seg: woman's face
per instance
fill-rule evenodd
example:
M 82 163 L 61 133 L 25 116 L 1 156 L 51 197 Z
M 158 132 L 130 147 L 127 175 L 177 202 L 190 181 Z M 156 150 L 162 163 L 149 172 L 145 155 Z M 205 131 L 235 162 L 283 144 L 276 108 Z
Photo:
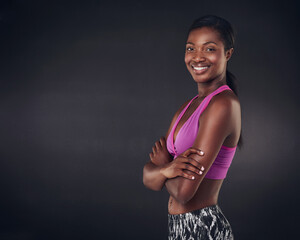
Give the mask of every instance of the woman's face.
M 220 81 L 225 77 L 226 69 L 227 62 L 232 54 L 233 49 L 229 49 L 228 51 L 224 52 L 224 45 L 217 31 L 211 28 L 203 27 L 192 30 L 189 35 L 187 41 L 185 55 L 185 62 L 188 70 L 191 74 L 194 80 L 198 83 L 203 83 L 213 81 L 213 80 Z

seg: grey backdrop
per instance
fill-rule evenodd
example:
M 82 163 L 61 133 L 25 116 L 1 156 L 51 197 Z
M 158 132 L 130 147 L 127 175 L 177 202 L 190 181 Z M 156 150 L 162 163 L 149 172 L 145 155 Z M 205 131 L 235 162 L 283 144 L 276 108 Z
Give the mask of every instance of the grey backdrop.
M 0 164 L 0 239 L 167 239 L 167 193 L 147 190 L 142 183 L 142 170 L 154 142 L 166 132 L 173 114 L 183 102 L 197 94 L 196 86 L 186 70 L 184 63 L 184 48 L 187 28 L 195 18 L 207 14 L 214 14 L 224 17 L 233 24 L 237 32 L 237 41 L 235 51 L 228 68 L 238 77 L 243 116 L 244 148 L 237 153 L 221 191 L 219 204 L 232 225 L 237 240 L 269 239 L 295 239 L 299 222 L 299 198 L 298 194 L 299 148 L 298 143 L 299 125 L 299 61 L 298 6 L 292 1 L 266 3 L 262 1 L 158 1 L 124 1 L 105 3 L 98 1 L 20 1 L 0 1 L 0 59 L 1 63 L 0 82 L 0 129 L 1 133 L 0 148 L 1 159 Z

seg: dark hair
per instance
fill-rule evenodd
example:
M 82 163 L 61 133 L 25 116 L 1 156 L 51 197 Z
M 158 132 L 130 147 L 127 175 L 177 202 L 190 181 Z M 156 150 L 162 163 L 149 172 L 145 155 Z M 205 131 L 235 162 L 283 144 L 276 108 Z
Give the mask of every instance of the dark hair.
M 234 48 L 235 36 L 234 31 L 230 23 L 226 20 L 220 17 L 213 15 L 206 15 L 195 20 L 190 27 L 188 31 L 188 35 L 193 30 L 198 28 L 207 27 L 211 28 L 217 31 L 219 34 L 223 42 L 224 46 L 224 51 L 226 51 L 232 48 Z M 236 82 L 236 78 L 232 73 L 227 70 L 226 71 L 226 81 L 228 85 L 233 91 L 236 95 L 238 95 Z M 241 135 L 238 144 L 240 148 L 242 145 L 242 137 Z

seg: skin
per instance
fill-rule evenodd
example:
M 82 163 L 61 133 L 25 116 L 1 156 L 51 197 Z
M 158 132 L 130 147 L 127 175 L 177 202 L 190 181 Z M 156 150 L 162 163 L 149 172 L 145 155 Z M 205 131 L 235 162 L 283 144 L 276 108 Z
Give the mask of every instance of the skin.
M 219 192 L 224 180 L 216 180 L 203 178 L 209 169 L 217 155 L 222 145 L 229 147 L 235 147 L 239 140 L 241 128 L 241 117 L 240 104 L 236 95 L 231 91 L 226 90 L 213 97 L 208 106 L 199 118 L 199 130 L 193 146 L 174 160 L 167 150 L 165 140 L 168 136 L 179 114 L 186 105 L 188 101 L 178 110 L 174 116 L 165 138 L 163 137 L 155 143 L 150 154 L 150 161 L 145 165 L 144 170 L 143 179 L 145 186 L 153 190 L 160 190 L 165 186 L 170 195 L 169 204 L 169 214 L 179 214 L 188 212 L 208 206 L 217 204 Z M 202 27 L 191 31 L 188 37 L 186 46 L 185 59 L 186 66 L 188 70 L 197 84 L 198 90 L 198 96 L 188 108 L 176 127 L 173 140 L 175 140 L 179 131 L 182 126 L 196 109 L 204 98 L 221 86 L 226 84 L 226 71 L 227 63 L 233 53 L 233 49 L 225 50 L 224 44 L 217 31 L 207 27 Z

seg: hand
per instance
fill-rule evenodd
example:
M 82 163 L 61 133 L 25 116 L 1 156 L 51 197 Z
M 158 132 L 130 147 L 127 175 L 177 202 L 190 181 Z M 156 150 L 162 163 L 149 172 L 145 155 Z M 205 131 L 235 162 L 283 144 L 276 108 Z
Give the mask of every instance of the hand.
M 168 163 L 172 160 L 172 158 L 167 149 L 165 137 L 161 137 L 159 141 L 155 142 L 155 144 L 152 148 L 152 153 L 149 154 L 151 160 L 154 164 L 159 166 Z
M 166 166 L 162 167 L 160 172 L 167 178 L 174 178 L 178 176 L 193 180 L 195 179 L 195 176 L 191 173 L 195 173 L 198 175 L 202 175 L 204 170 L 205 170 L 203 166 L 197 161 L 193 159 L 188 157 L 191 154 L 197 154 L 203 157 L 204 153 L 204 152 L 200 150 L 192 148 L 190 148 L 171 162 L 164 165 Z M 183 170 L 188 170 L 191 172 L 187 172 Z

